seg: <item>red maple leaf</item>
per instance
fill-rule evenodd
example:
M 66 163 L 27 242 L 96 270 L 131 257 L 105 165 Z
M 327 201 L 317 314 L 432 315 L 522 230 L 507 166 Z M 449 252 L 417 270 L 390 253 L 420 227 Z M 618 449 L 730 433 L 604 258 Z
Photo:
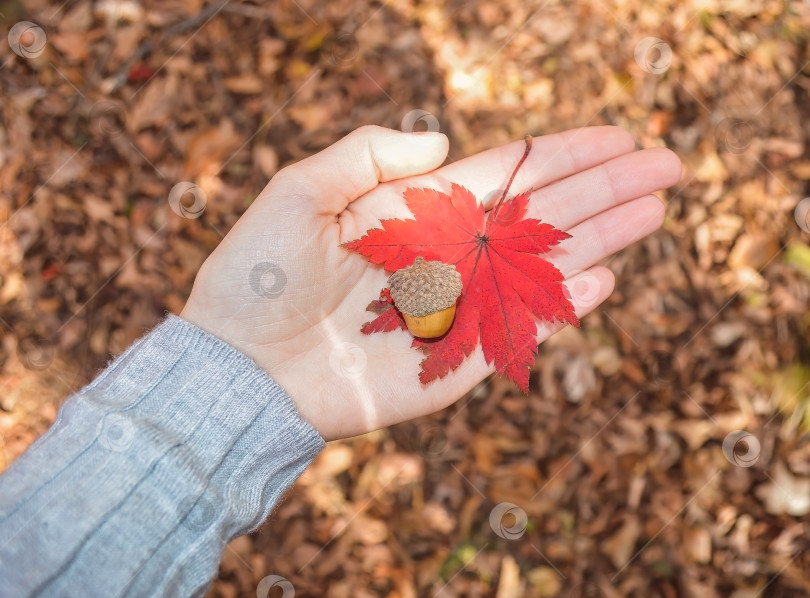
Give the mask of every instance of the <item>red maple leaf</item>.
M 538 255 L 571 236 L 537 219 L 525 219 L 530 191 L 505 201 L 509 185 L 531 149 L 531 138 L 527 138 L 526 149 L 497 205 L 487 213 L 470 191 L 454 182 L 449 195 L 433 189 L 407 189 L 403 195 L 414 219 L 381 221 L 381 228 L 373 229 L 360 239 L 344 244 L 346 248 L 360 253 L 391 272 L 412 264 L 417 256 L 455 265 L 461 276 L 463 288 L 452 327 L 444 336 L 431 340 L 415 338 L 412 345 L 427 355 L 421 364 L 420 381 L 426 384 L 455 370 L 475 349 L 480 339 L 487 364 L 494 363 L 497 372 L 512 379 L 524 392 L 528 392 L 529 373 L 537 352 L 536 319 L 566 322 L 579 326 L 562 273 Z M 378 299 L 367 307 L 379 317 L 361 327 L 362 333 L 386 332 L 406 327 L 385 288 Z

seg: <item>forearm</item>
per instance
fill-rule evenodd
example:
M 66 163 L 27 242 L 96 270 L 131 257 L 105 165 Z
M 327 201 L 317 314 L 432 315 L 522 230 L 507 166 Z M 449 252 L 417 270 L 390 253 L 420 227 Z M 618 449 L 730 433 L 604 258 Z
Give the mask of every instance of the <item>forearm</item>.
M 66 401 L 54 426 L 0 478 L 0 580 L 15 595 L 190 595 L 205 587 L 215 575 L 226 542 L 258 526 L 323 445 L 323 439 L 300 416 L 284 392 L 259 368 L 235 349 L 177 317 L 171 317 L 116 360 L 94 382 Z

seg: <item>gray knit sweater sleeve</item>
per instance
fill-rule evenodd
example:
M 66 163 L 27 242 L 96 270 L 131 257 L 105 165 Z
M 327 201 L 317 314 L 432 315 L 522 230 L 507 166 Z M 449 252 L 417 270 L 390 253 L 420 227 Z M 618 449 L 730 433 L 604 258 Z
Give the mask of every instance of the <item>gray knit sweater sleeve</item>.
M 285 392 L 244 354 L 180 318 L 173 315 L 127 350 L 89 385 L 65 402 L 54 425 L 0 477 L 0 596 L 202 596 L 215 575 L 226 542 L 261 525 L 281 496 L 325 445 L 321 437 L 298 413 Z

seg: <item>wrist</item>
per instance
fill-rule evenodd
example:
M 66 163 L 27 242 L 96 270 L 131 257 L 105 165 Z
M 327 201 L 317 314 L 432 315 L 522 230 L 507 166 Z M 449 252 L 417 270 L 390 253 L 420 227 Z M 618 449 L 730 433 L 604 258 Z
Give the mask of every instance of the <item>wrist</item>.
M 227 318 L 222 325 L 217 325 L 217 319 L 210 316 L 211 310 L 201 305 L 194 298 L 189 298 L 188 302 L 179 315 L 180 318 L 211 336 L 216 338 L 237 351 L 249 359 L 284 391 L 286 395 L 296 408 L 300 416 L 312 426 L 326 439 L 326 436 L 318 424 L 317 414 L 313 412 L 312 406 L 301 401 L 300 397 L 308 395 L 295 385 L 290 377 L 285 375 L 281 368 L 277 366 L 273 367 L 268 361 L 268 345 L 257 345 L 238 338 L 229 328 L 228 323 L 233 323 L 233 318 Z M 312 380 L 307 380 L 307 388 L 322 386 Z

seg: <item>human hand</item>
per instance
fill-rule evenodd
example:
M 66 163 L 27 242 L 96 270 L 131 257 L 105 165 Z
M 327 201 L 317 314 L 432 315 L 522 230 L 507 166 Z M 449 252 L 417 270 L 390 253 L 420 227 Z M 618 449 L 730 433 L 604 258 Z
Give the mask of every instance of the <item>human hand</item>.
M 371 126 L 360 128 L 323 151 L 279 171 L 203 265 L 181 316 L 248 355 L 286 390 L 300 412 L 326 440 L 352 436 L 437 411 L 454 402 L 495 369 L 486 364 L 480 346 L 461 366 L 442 379 L 423 386 L 417 377 L 423 354 L 411 348 L 412 335 L 403 330 L 365 336 L 359 328 L 374 316 L 364 309 L 387 284 L 387 272 L 339 245 L 359 238 L 383 219 L 411 217 L 401 193 L 408 187 L 429 187 L 448 192 L 452 181 L 467 187 L 490 208 L 525 148 L 522 140 L 438 168 L 448 152 L 448 139 L 440 133 L 413 134 Z M 617 127 L 592 127 L 536 138 L 530 155 L 511 186 L 514 193 L 534 188 L 526 217 L 540 219 L 573 236 L 543 255 L 563 273 L 578 316 L 583 317 L 611 294 L 615 280 L 609 269 L 592 265 L 656 230 L 663 221 L 665 207 L 651 192 L 674 185 L 680 178 L 680 161 L 670 150 L 660 148 L 635 151 L 632 136 Z M 563 325 L 539 322 L 537 342 L 543 342 Z

